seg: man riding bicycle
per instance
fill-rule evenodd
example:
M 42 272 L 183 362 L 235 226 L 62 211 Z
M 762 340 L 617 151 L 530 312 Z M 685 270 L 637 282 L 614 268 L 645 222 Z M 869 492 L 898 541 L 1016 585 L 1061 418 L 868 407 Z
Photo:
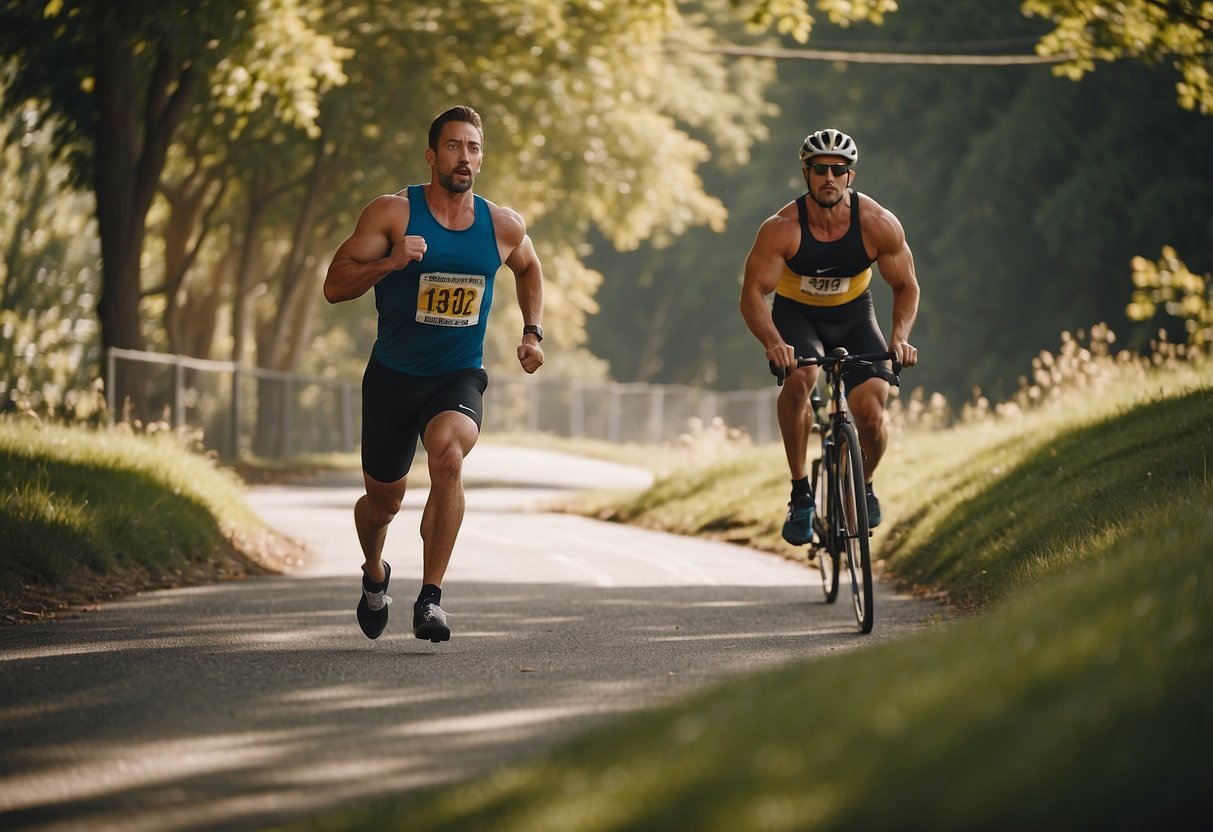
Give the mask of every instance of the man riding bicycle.
M 817 366 L 797 367 L 797 356 L 824 355 L 839 346 L 851 353 L 891 352 L 906 367 L 917 363 L 917 351 L 908 341 L 917 313 L 920 292 L 911 255 L 900 220 L 869 197 L 851 190 L 858 153 L 852 137 L 829 127 L 807 135 L 799 154 L 808 191 L 762 223 L 746 261 L 739 309 L 749 329 L 763 345 L 768 361 L 789 371 L 777 402 L 777 413 L 791 477 L 791 496 L 782 535 L 793 546 L 811 542 L 814 501 L 806 470 L 810 416 L 807 407 L 817 380 Z M 891 376 L 887 361 L 844 373 L 847 398 L 864 453 L 863 467 L 870 528 L 881 522 L 880 504 L 872 489 L 873 474 L 887 446 L 884 414 Z M 870 286 L 873 262 L 893 292 L 892 331 L 887 345 L 877 322 Z M 769 307 L 765 297 L 773 292 L 775 296 Z

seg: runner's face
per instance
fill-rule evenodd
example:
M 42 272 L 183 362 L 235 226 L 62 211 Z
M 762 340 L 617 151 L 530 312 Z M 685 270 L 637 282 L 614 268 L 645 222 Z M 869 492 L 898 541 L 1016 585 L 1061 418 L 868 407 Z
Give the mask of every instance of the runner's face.
M 432 159 L 431 163 L 441 187 L 452 193 L 463 193 L 471 190 L 475 176 L 480 170 L 482 158 L 481 136 L 476 127 L 467 122 L 453 121 L 444 125 L 435 150 L 430 152 Z
M 829 169 L 820 174 L 814 171 L 812 166 L 817 164 L 834 165 L 838 164 L 849 165 L 847 160 L 840 156 L 819 156 L 811 158 L 810 165 L 803 168 L 810 197 L 819 205 L 825 208 L 833 207 L 842 201 L 851 178 L 850 171 L 839 177 Z

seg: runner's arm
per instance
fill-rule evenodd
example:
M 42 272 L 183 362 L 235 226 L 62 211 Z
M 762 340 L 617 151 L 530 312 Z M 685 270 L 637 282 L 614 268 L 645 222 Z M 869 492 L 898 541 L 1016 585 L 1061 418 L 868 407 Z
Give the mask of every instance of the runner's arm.
M 524 221 L 516 212 L 504 209 L 502 213 L 508 218 L 507 222 L 501 223 L 503 236 L 510 238 L 518 237 L 521 241 L 511 249 L 504 262 L 515 276 L 517 297 L 524 324 L 542 326 L 543 310 L 543 278 L 542 267 L 531 238 L 526 234 Z M 544 363 L 544 355 L 537 336 L 528 333 L 523 335 L 517 350 L 517 356 L 522 367 L 529 374 L 534 373 Z
M 354 231 L 338 248 L 327 272 L 324 284 L 324 296 L 332 304 L 360 297 L 387 275 L 414 260 L 421 260 L 426 249 L 424 238 L 417 236 L 405 236 L 408 222 L 408 199 L 397 195 L 385 195 L 375 199 L 365 208 L 359 218 Z

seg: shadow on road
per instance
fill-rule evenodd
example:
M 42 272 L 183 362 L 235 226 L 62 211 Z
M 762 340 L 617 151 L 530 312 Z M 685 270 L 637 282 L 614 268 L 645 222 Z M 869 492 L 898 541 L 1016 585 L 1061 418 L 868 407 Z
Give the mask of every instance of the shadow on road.
M 656 704 L 734 673 L 856 647 L 883 636 L 858 636 L 846 607 L 824 605 L 815 586 L 598 587 L 572 584 L 460 583 L 447 597 L 455 638 L 442 646 L 415 640 L 409 628 L 412 598 L 399 593 L 386 634 L 374 643 L 363 638 L 354 620 L 357 583 L 346 577 L 266 577 L 235 583 L 148 594 L 52 625 L 0 630 L 0 828 L 21 829 L 219 830 L 256 828 L 468 776 L 529 756 L 618 713 Z M 897 614 L 886 602 L 885 618 Z

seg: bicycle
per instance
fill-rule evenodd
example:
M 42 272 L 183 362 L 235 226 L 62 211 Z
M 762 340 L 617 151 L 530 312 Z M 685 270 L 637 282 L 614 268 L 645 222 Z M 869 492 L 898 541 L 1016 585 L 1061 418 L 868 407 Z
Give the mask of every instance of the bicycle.
M 829 400 L 829 413 L 822 413 L 826 403 L 815 386 L 810 399 L 814 428 L 821 439 L 821 455 L 811 463 L 811 486 L 815 497 L 814 536 L 810 552 L 817 560 L 826 602 L 834 603 L 838 597 L 840 567 L 844 553 L 857 623 L 862 633 L 870 633 L 874 623 L 872 567 L 861 446 L 847 406 L 842 374 L 847 368 L 870 366 L 876 361 L 893 360 L 893 373 L 882 376 L 896 387 L 899 383 L 898 374 L 902 368 L 892 352 L 850 355 L 840 346 L 829 355 L 797 359 L 797 367 L 816 365 L 822 367 Z M 771 369 L 781 386 L 786 376 L 786 369 L 772 364 Z

